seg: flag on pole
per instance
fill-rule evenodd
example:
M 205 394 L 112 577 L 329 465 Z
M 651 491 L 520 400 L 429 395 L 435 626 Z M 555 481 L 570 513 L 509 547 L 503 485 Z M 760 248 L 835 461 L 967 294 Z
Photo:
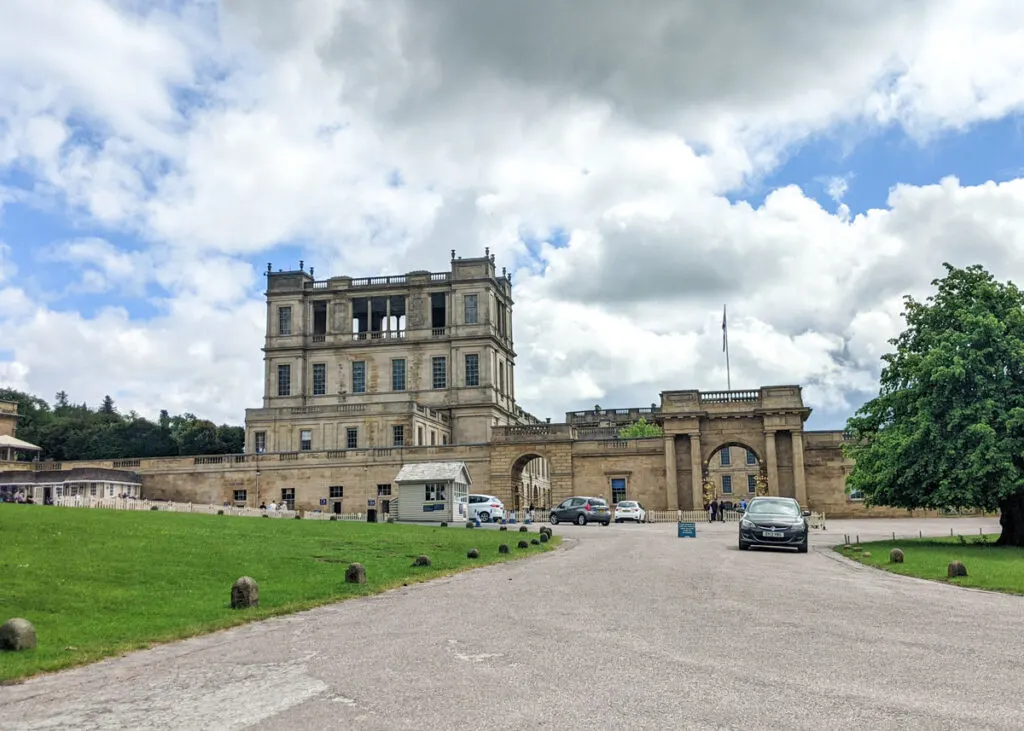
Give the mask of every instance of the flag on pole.
M 727 320 L 726 307 L 727 306 L 723 305 L 723 318 L 722 322 L 723 342 L 723 352 L 727 352 Z

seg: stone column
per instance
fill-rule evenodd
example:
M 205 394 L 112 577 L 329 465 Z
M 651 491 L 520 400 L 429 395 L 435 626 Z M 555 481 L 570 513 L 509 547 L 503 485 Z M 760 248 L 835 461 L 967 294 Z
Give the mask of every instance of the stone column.
M 667 509 L 672 511 L 679 510 L 677 469 L 675 443 L 675 435 L 665 435 L 664 442 L 666 485 Z
M 802 436 L 802 431 L 791 431 L 793 455 L 793 468 L 795 492 L 795 498 L 805 510 L 808 506 L 805 476 L 804 455 L 804 446 Z
M 768 494 L 772 496 L 777 496 L 780 494 L 779 489 L 779 483 L 775 431 L 765 431 L 767 472 L 768 490 Z
M 703 483 L 700 434 L 690 434 L 691 462 L 692 494 L 692 501 L 691 510 L 703 511 L 703 502 L 702 489 Z

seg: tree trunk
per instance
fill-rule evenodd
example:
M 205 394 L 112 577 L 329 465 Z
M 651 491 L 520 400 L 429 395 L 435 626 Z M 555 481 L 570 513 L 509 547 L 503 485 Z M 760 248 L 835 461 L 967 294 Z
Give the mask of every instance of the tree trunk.
M 1024 489 L 1020 489 L 1012 496 L 999 501 L 1000 513 L 1000 523 L 1002 531 L 996 545 L 1024 547 Z

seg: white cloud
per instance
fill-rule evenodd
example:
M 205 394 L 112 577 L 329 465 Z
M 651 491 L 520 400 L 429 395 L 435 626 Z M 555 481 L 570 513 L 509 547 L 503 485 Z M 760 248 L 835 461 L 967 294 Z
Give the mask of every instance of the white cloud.
M 18 199 L 62 211 L 77 225 L 119 234 L 50 242 L 39 260 L 77 273 L 70 293 L 139 298 L 158 313 L 147 319 L 109 308 L 89 317 L 19 287 L 0 249 L 0 341 L 13 344 L 14 360 L 0 367 L 0 377 L 47 395 L 61 388 L 92 401 L 112 391 L 127 409 L 184 408 L 238 422 L 242 408 L 260 403 L 263 308 L 251 256 L 275 260 L 279 243 L 299 245 L 322 276 L 444 268 L 451 248 L 470 256 L 489 246 L 515 273 L 518 395 L 528 410 L 557 417 L 565 408 L 649 404 L 663 388 L 725 388 L 718 313 L 729 302 L 733 385 L 798 381 L 814 406 L 840 412 L 875 385 L 879 357 L 899 327 L 900 295 L 925 290 L 943 262 L 987 264 L 1002 279 L 1024 275 L 1020 226 L 1024 181 L 966 188 L 949 179 L 924 187 L 895 186 L 887 208 L 852 217 L 844 201 L 851 173 L 824 182 L 837 210 L 830 213 L 795 186 L 772 191 L 758 208 L 726 198 L 770 173 L 787 146 L 836 125 L 901 124 L 924 145 L 935 133 L 1010 114 L 1024 102 L 1024 7 L 1008 2 L 811 2 L 651 2 L 641 14 L 610 0 L 585 3 L 380 0 L 226 0 L 218 20 L 209 2 L 138 13 L 135 3 L 48 2 L 17 0 L 0 9 L 0 169 L 31 174 Z M 530 256 L 520 237 L 526 233 L 545 242 Z M 571 233 L 567 244 L 547 242 L 555 227 Z M 130 249 L 111 243 L 128 234 L 140 241 Z

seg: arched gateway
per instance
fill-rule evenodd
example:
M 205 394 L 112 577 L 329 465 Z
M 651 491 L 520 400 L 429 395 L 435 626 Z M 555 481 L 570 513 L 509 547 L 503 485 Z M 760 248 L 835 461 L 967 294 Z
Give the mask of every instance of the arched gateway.
M 522 466 L 538 456 L 549 460 L 551 504 L 555 504 L 572 495 L 595 495 L 615 500 L 627 497 L 640 500 L 653 509 L 703 510 L 706 492 L 714 485 L 712 458 L 724 451 L 755 461 L 757 467 L 739 471 L 745 478 L 736 493 L 782 495 L 796 498 L 803 505 L 808 506 L 803 425 L 811 411 L 803 405 L 800 386 L 773 386 L 754 390 L 718 392 L 668 391 L 661 394 L 661 407 L 570 412 L 565 423 L 506 426 L 494 428 L 490 458 L 490 490 L 511 505 Z M 661 437 L 619 440 L 618 429 L 642 416 L 661 425 L 664 433 Z

